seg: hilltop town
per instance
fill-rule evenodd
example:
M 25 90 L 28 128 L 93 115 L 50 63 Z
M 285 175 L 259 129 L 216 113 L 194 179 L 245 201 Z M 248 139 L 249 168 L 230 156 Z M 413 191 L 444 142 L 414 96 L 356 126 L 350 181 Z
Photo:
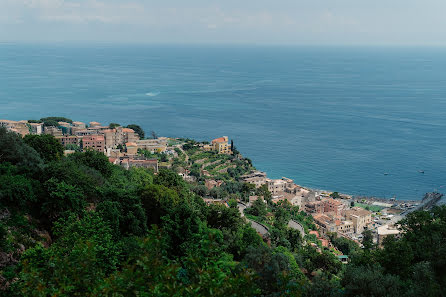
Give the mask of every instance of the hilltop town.
M 156 173 L 162 168 L 174 169 L 185 181 L 190 183 L 194 192 L 202 197 L 206 203 L 228 205 L 230 199 L 238 200 L 240 213 L 247 218 L 262 236 L 267 236 L 269 228 L 276 223 L 270 205 L 289 205 L 290 218 L 289 227 L 299 230 L 311 244 L 332 249 L 339 256 L 345 256 L 338 250 L 333 242 L 333 236 L 346 238 L 360 243 L 366 230 L 370 230 L 375 242 L 379 246 L 387 235 L 399 235 L 397 221 L 401 219 L 402 215 L 419 204 L 415 202 L 406 203 L 391 201 L 383 202 L 354 199 L 348 195 L 317 191 L 295 184 L 293 180 L 285 177 L 278 179 L 268 178 L 266 173 L 256 170 L 249 159 L 242 156 L 226 135 L 207 142 L 199 142 L 189 139 L 158 137 L 152 132 L 152 138 L 144 138 L 144 131 L 137 125 L 122 126 L 118 124 L 102 125 L 94 120 L 88 124 L 59 117 L 50 117 L 35 121 L 20 121 L 0 120 L 0 125 L 22 136 L 46 134 L 54 136 L 65 148 L 65 155 L 73 154 L 77 151 L 93 150 L 105 154 L 108 158 L 109 162 L 127 169 L 134 167 L 151 169 Z M 264 201 L 264 211 L 253 211 L 254 207 L 260 207 L 256 201 Z

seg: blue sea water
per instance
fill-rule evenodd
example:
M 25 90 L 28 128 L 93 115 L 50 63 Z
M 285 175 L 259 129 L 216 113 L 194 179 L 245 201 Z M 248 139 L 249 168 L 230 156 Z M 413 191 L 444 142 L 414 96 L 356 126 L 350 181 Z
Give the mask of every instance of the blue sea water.
M 185 137 L 206 140 L 227 134 L 243 154 L 253 160 L 255 166 L 274 178 L 286 176 L 305 186 L 353 194 L 404 199 L 420 199 L 425 192 L 446 189 L 446 49 L 422 48 L 362 48 L 178 46 L 59 45 L 0 44 L 0 117 L 14 120 L 39 118 L 44 116 L 59 115 L 86 122 L 94 120 L 107 124 L 111 122 L 140 124 L 146 131 L 155 130 L 159 135 Z

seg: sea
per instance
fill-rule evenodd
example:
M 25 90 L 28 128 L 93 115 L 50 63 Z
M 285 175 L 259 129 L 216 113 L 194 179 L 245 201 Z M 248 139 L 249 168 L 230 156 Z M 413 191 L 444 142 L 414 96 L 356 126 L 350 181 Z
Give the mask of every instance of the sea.
M 446 191 L 446 48 L 372 47 L 319 47 L 188 45 L 49 44 L 25 44 L 1 43 L 0 48 L 0 118 L 15 120 L 37 119 L 47 116 L 64 116 L 83 122 L 97 121 L 105 125 L 114 122 L 122 124 L 139 124 L 149 136 L 152 130 L 161 136 L 193 138 L 199 140 L 210 140 L 224 135 L 230 138 L 241 153 L 252 160 L 257 169 L 264 171 L 272 178 L 289 177 L 301 186 L 356 195 L 419 201 L 427 191 Z

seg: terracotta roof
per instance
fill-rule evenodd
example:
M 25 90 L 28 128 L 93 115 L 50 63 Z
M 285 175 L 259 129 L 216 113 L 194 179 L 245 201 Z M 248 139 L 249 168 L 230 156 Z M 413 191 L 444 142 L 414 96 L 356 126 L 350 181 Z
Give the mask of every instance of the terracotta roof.
M 136 132 L 132 129 L 128 128 L 123 128 L 122 131 L 127 133 L 134 132 Z
M 212 140 L 212 143 L 215 143 L 226 142 L 225 138 L 223 137 L 222 137 Z
M 125 144 L 127 147 L 131 146 L 135 147 L 138 145 L 136 143 L 132 142 L 128 142 Z

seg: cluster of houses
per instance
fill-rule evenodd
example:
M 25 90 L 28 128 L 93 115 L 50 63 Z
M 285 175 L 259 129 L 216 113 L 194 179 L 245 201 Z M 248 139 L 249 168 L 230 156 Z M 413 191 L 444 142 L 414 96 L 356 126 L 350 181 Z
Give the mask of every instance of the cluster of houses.
M 157 172 L 159 168 L 158 159 L 146 159 L 138 154 L 138 149 L 143 149 L 152 153 L 157 152 L 167 152 L 168 143 L 168 139 L 164 137 L 156 139 L 140 139 L 138 134 L 132 129 L 119 126 L 114 127 L 104 126 L 97 122 L 84 123 L 75 121 L 71 122 L 58 122 L 58 126 L 46 126 L 42 123 L 31 123 L 27 121 L 22 121 L 0 120 L 0 125 L 11 131 L 23 136 L 30 134 L 46 134 L 53 135 L 66 148 L 65 154 L 74 153 L 76 149 L 83 150 L 93 150 L 103 153 L 108 157 L 110 162 L 128 169 L 132 167 L 138 167 L 151 168 Z
M 242 181 L 256 186 L 258 188 L 265 184 L 272 195 L 273 204 L 285 199 L 294 206 L 299 206 L 300 209 L 311 215 L 318 227 L 320 236 L 325 236 L 329 233 L 336 233 L 340 236 L 346 237 L 350 239 L 360 239 L 364 230 L 374 230 L 377 236 L 377 243 L 381 244 L 383 239 L 389 235 L 398 235 L 400 231 L 394 226 L 389 225 L 377 226 L 372 218 L 372 212 L 360 207 L 351 207 L 349 199 L 334 199 L 327 195 L 318 195 L 314 192 L 295 184 L 291 179 L 284 177 L 280 179 L 271 179 L 267 177 L 266 173 L 259 171 L 255 171 L 241 177 Z M 255 196 L 250 196 L 250 203 L 259 198 Z

